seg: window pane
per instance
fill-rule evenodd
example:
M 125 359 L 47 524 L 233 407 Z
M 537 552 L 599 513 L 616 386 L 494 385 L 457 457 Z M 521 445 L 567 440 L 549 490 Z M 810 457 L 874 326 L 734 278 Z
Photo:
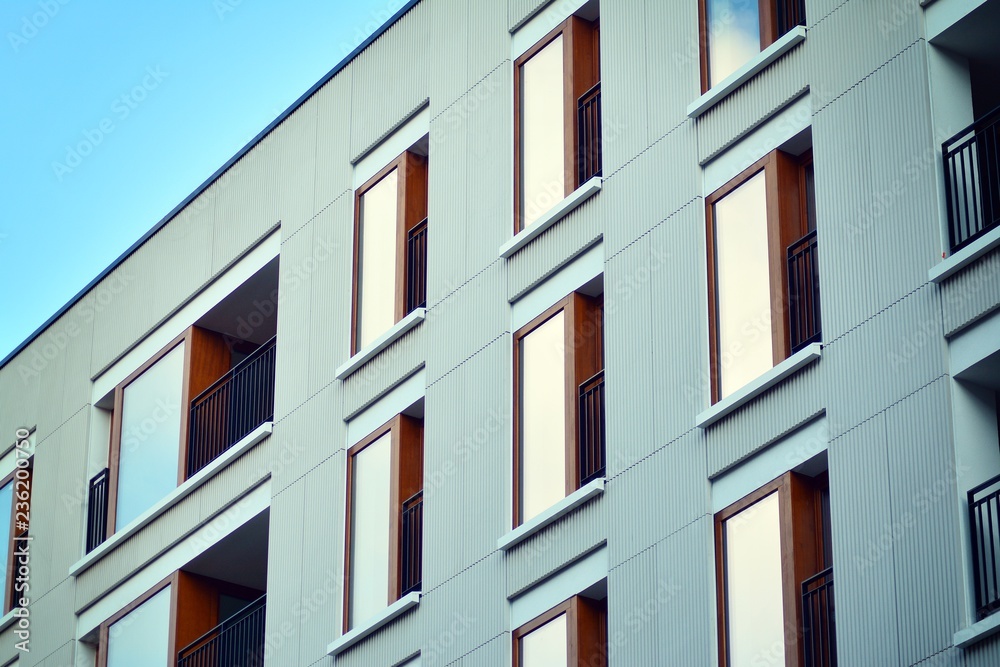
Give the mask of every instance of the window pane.
M 521 377 L 520 396 L 521 445 L 521 507 L 522 521 L 526 521 L 546 509 L 565 496 L 566 446 L 565 418 L 566 381 L 564 323 L 564 311 L 560 312 L 521 339 L 520 370 Z
M 180 343 L 124 389 L 116 513 L 116 530 L 121 529 L 164 497 L 177 486 L 179 458 L 184 351 L 184 343 Z
M 136 609 L 109 627 L 107 667 L 133 667 L 140 665 L 147 667 L 168 667 L 172 662 L 169 655 L 170 605 L 170 586 L 167 586 Z
M 521 114 L 521 204 L 522 226 L 526 228 L 565 197 L 565 140 L 563 88 L 563 37 L 560 35 L 522 65 L 520 98 Z
M 708 36 L 708 57 L 710 86 L 714 86 L 745 64 L 760 52 L 760 33 L 759 6 L 757 0 L 706 0 Z
M 784 665 L 784 652 L 779 505 L 777 492 L 772 494 L 727 520 L 724 528 L 727 607 L 726 611 L 729 656 L 728 667 L 752 667 L 756 665 Z
M 361 197 L 359 205 L 359 256 L 358 279 L 358 349 L 364 348 L 395 324 L 396 249 L 397 233 L 397 170 L 394 169 Z
M 10 548 L 10 522 L 12 514 L 12 503 L 14 480 L 0 488 L 0 526 L 7 526 L 6 530 L 0 529 L 0 563 L 4 563 L 4 567 L 0 568 L 0 591 L 6 591 L 7 575 L 7 571 L 6 564 L 8 560 Z
M 568 665 L 567 644 L 567 622 L 566 615 L 562 614 L 539 628 L 524 636 L 521 640 L 521 667 L 553 667 Z
M 773 359 L 765 178 L 763 170 L 714 205 L 718 317 L 718 357 L 721 397 L 727 396 L 772 367 Z
M 353 627 L 357 622 L 366 620 L 385 608 L 388 603 L 389 579 L 389 549 L 391 433 L 386 434 L 353 456 L 351 524 L 352 530 L 350 561 L 351 565 L 349 615 L 349 627 Z

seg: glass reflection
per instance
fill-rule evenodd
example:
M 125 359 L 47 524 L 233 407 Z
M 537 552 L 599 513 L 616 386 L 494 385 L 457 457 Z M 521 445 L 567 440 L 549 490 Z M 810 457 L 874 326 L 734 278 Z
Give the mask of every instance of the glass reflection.
M 391 433 L 387 433 L 353 456 L 351 514 L 351 536 L 350 559 L 351 567 L 348 628 L 371 617 L 387 607 L 389 586 L 389 551 L 390 489 Z
M 361 196 L 359 204 L 359 246 L 357 326 L 357 346 L 359 350 L 367 346 L 395 324 L 396 259 L 398 172 L 394 169 Z
M 564 311 L 561 311 L 521 339 L 520 362 L 521 383 L 520 388 L 521 458 L 520 468 L 521 492 L 521 521 L 527 521 L 565 496 L 566 446 L 565 417 L 566 413 Z
M 184 347 L 182 342 L 124 388 L 121 431 L 116 512 L 116 530 L 125 526 L 159 501 L 177 486 L 181 424 Z
M 715 86 L 754 57 L 760 52 L 760 25 L 758 0 L 706 0 L 708 46 L 709 86 Z
M 521 66 L 520 112 L 521 116 L 521 204 L 522 228 L 526 228 L 565 197 L 565 139 L 563 89 L 563 38 L 561 34 Z
M 554 667 L 568 664 L 567 645 L 567 615 L 563 614 L 521 638 L 521 667 Z
M 772 367 L 773 363 L 768 239 L 765 177 L 763 170 L 715 204 L 713 214 L 715 231 L 718 356 L 721 398 L 727 396 Z
M 172 662 L 169 655 L 170 614 L 170 586 L 168 585 L 133 611 L 109 627 L 107 651 L 107 667 L 168 667 Z
M 726 582 L 726 614 L 728 638 L 728 667 L 754 667 L 758 665 L 785 665 L 784 649 L 779 506 L 778 495 L 776 491 L 727 520 L 724 527 Z

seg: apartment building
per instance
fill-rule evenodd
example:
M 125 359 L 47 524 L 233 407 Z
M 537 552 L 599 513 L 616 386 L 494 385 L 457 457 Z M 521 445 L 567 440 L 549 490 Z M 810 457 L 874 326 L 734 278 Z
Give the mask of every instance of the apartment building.
M 0 370 L 0 516 L 9 512 L 0 665 L 60 667 L 412 666 L 982 666 L 1000 665 L 1000 437 L 1000 144 L 1000 0 L 413 0 L 3 361 Z

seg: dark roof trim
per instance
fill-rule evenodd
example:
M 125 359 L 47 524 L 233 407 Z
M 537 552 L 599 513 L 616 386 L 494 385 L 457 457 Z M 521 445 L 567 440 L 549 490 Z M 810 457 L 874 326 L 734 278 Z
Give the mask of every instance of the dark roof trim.
M 0 361 L 0 370 L 4 367 L 108 275 L 153 236 L 237 162 L 345 67 L 357 56 L 393 25 L 398 20 L 417 4 L 421 0 L 408 0 L 402 7 L 369 37 L 360 44 L 319 81 L 310 88 L 222 166 L 113 262 L 12 351 Z

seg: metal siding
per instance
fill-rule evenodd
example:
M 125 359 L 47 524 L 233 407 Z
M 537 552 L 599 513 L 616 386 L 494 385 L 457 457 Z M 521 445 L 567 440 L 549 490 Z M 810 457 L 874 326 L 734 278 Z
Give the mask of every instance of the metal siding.
M 553 0 L 508 0 L 508 25 L 511 32 L 515 31 L 520 26 Z
M 359 369 L 343 380 L 342 385 L 344 393 L 344 419 L 351 419 L 394 387 L 424 366 L 427 331 L 424 321 L 398 339 Z
M 467 180 L 473 176 L 467 166 L 467 127 L 458 114 L 450 111 L 430 121 L 430 151 L 428 177 L 427 286 L 427 303 L 432 310 L 437 302 L 445 298 L 473 274 L 466 256 L 467 240 L 470 224 L 478 219 L 467 217 Z
M 293 270 L 311 256 L 313 248 L 314 225 L 306 225 L 294 234 L 282 238 L 280 254 L 279 289 L 280 300 L 277 327 L 275 393 L 275 418 L 277 422 L 304 402 L 310 394 L 308 383 L 302 380 L 309 377 L 311 362 L 309 355 L 310 328 L 305 324 L 311 322 L 311 294 L 305 279 Z M 349 341 L 343 340 L 330 340 L 330 346 L 345 359 L 349 356 Z M 347 293 L 349 299 L 350 285 L 344 285 L 339 288 Z
M 950 336 L 996 309 L 1000 302 L 1000 250 L 994 250 L 944 282 L 941 288 L 945 335 Z
M 602 147 L 603 171 L 606 176 L 613 173 L 628 161 L 647 148 L 651 140 L 649 136 L 649 89 L 656 78 L 649 70 L 647 53 L 648 45 L 645 32 L 648 23 L 645 9 L 632 0 L 604 0 L 601 7 L 601 102 L 603 118 L 603 130 L 610 138 Z
M 302 610 L 303 573 L 308 563 L 321 561 L 308 559 L 303 547 L 303 535 L 306 529 L 305 518 L 305 481 L 300 480 L 291 485 L 280 489 L 272 487 L 271 511 L 269 518 L 268 563 L 265 663 L 268 667 L 305 664 L 300 661 L 300 642 L 304 630 L 300 627 Z M 328 628 L 330 642 L 336 635 L 336 629 L 332 626 Z
M 337 75 L 315 94 L 316 103 L 315 188 L 313 203 L 313 215 L 318 214 L 329 204 L 341 197 L 350 197 L 352 190 L 353 167 L 350 162 L 351 158 L 349 143 L 351 133 L 350 114 L 352 99 L 352 71 L 348 69 Z M 295 225 L 306 221 L 290 221 L 282 224 L 289 234 L 298 229 Z

